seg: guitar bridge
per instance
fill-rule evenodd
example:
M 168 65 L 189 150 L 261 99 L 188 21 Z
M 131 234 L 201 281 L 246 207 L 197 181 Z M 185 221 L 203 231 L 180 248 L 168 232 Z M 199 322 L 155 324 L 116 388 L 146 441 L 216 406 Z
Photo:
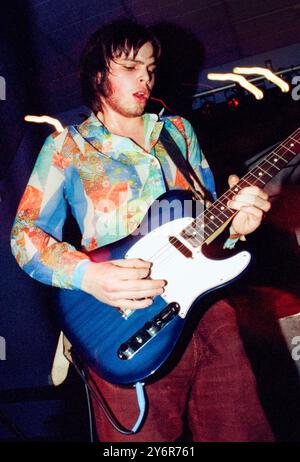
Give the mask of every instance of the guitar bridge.
M 127 320 L 130 316 L 131 315 L 133 314 L 135 310 L 134 309 L 124 308 L 119 308 L 121 307 L 117 308 L 117 309 L 124 319 Z
M 140 349 L 154 337 L 164 328 L 165 328 L 174 317 L 178 315 L 180 308 L 179 304 L 175 302 L 172 302 L 165 308 L 160 312 L 151 320 L 146 323 L 143 327 L 136 332 L 124 343 L 120 346 L 117 352 L 119 358 L 123 360 L 127 360 L 132 358 Z

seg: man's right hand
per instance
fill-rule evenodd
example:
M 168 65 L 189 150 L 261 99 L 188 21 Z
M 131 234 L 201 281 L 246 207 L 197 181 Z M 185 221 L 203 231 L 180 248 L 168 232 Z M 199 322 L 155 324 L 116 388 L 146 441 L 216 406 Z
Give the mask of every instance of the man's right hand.
M 104 303 L 115 307 L 135 309 L 149 307 L 152 303 L 152 297 L 163 293 L 166 281 L 147 279 L 150 273 L 151 263 L 136 259 L 121 259 L 107 262 L 93 263 L 89 264 L 85 273 L 82 283 L 82 289 L 100 301 Z

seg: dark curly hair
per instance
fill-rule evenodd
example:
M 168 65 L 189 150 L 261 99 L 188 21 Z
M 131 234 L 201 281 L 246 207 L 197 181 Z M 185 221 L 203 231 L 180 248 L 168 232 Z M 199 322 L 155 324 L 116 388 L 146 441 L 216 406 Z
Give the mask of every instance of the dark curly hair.
M 112 22 L 101 27 L 91 36 L 83 50 L 80 60 L 80 79 L 82 96 L 85 104 L 96 114 L 101 108 L 101 104 L 99 96 L 103 94 L 103 88 L 109 68 L 109 64 L 111 59 L 120 57 L 124 52 L 127 57 L 133 49 L 135 57 L 139 50 L 145 43 L 150 42 L 153 47 L 155 61 L 158 60 L 161 51 L 160 42 L 149 29 L 133 21 L 124 19 Z M 97 81 L 97 73 L 99 72 L 103 75 L 100 84 Z

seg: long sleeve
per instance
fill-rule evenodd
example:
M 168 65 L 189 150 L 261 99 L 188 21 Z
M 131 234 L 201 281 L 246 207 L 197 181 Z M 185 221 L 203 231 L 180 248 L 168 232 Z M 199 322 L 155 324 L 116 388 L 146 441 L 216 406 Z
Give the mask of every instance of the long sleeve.
M 89 261 L 88 257 L 83 253 L 78 251 L 71 245 L 66 242 L 62 242 L 62 230 L 66 218 L 67 204 L 64 192 L 65 177 L 64 169 L 68 161 L 62 157 L 59 151 L 59 146 L 61 146 L 66 135 L 66 129 L 63 133 L 50 135 L 46 140 L 41 150 L 18 208 L 11 234 L 11 246 L 12 252 L 21 268 L 31 277 L 46 284 L 64 288 L 80 288 L 81 281 L 85 268 Z

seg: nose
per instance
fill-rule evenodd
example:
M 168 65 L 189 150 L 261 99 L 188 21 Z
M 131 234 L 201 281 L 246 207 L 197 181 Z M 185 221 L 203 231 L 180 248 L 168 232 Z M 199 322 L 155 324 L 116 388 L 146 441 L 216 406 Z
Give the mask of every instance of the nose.
M 142 69 L 139 77 L 139 81 L 142 82 L 146 82 L 144 83 L 149 84 L 151 82 L 152 78 L 152 74 L 150 73 L 146 67 Z

